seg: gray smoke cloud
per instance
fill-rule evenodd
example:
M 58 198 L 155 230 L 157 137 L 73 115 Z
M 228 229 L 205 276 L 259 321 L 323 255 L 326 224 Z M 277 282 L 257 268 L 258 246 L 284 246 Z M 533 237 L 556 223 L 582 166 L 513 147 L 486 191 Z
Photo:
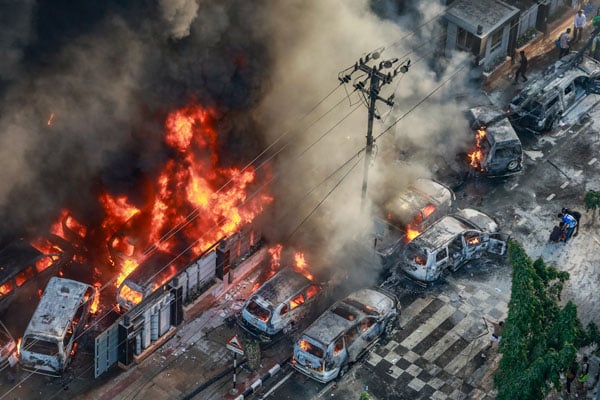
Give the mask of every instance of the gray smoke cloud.
M 169 24 L 170 35 L 175 39 L 180 39 L 189 35 L 191 25 L 197 16 L 199 5 L 197 0 L 160 0 L 159 4 L 164 18 Z
M 91 203 L 98 185 L 123 191 L 138 189 L 139 176 L 152 172 L 167 155 L 162 145 L 162 125 L 167 112 L 193 101 L 216 108 L 223 163 L 251 161 L 261 150 L 276 142 L 266 156 L 276 176 L 271 188 L 277 201 L 264 229 L 270 241 L 291 242 L 299 249 L 305 248 L 311 264 L 339 271 L 357 251 L 365 281 L 373 280 L 377 260 L 353 246 L 370 227 L 371 218 L 387 198 L 419 176 L 432 176 L 435 172 L 432 154 L 452 152 L 465 146 L 460 118 L 452 119 L 464 107 L 453 96 L 465 82 L 466 69 L 413 112 L 399 121 L 376 142 L 375 156 L 369 170 L 367 206 L 360 205 L 367 115 L 361 96 L 349 84 L 342 88 L 337 79 L 338 73 L 354 64 L 362 55 L 384 46 L 383 59 L 414 60 L 410 71 L 385 87 L 381 97 L 396 96 L 393 109 L 378 103 L 374 135 L 378 135 L 458 69 L 467 60 L 465 55 L 446 60 L 436 54 L 441 28 L 435 16 L 444 13 L 437 0 L 414 2 L 377 1 L 261 0 L 256 2 L 176 0 L 145 1 L 127 7 L 110 1 L 85 12 L 64 6 L 65 26 L 43 23 L 47 10 L 26 2 L 2 44 L 2 49 L 13 49 L 12 62 L 1 75 L 8 83 L 1 95 L 0 172 L 3 184 L 0 190 L 0 205 L 5 223 L 3 235 L 17 229 L 36 230 L 66 205 L 82 210 Z M 52 126 L 46 123 L 54 112 Z M 28 51 L 36 57 L 23 58 Z

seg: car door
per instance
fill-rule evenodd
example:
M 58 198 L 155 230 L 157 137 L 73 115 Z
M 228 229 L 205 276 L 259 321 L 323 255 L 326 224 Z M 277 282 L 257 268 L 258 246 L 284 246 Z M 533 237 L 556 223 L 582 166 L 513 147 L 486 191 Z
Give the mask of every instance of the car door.
M 490 238 L 485 234 L 479 231 L 470 230 L 463 232 L 463 237 L 465 245 L 465 259 L 468 260 L 474 259 L 480 257 L 483 251 L 487 248 L 487 244 Z
M 562 98 L 563 96 L 563 110 L 567 110 L 575 103 L 576 99 L 576 94 L 575 85 L 573 81 L 572 81 L 564 88 Z
M 360 358 L 377 340 L 379 337 L 381 332 L 381 328 L 377 318 L 373 316 L 367 316 L 360 320 L 358 324 L 349 330 L 348 340 L 346 340 L 346 345 L 348 353 L 349 362 L 354 362 Z M 351 336 L 356 335 L 355 338 Z
M 489 234 L 489 239 L 487 243 L 486 251 L 489 253 L 502 256 L 506 254 L 507 246 L 510 236 L 505 233 L 498 232 L 496 233 Z

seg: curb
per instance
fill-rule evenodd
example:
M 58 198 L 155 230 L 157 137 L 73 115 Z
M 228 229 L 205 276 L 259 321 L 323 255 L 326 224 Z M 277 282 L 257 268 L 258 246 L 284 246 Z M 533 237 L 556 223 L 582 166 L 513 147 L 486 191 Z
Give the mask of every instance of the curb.
M 281 364 L 276 364 L 266 373 L 260 378 L 256 380 L 241 394 L 234 398 L 234 400 L 243 400 L 250 395 L 256 392 L 263 384 L 267 380 L 275 375 L 281 370 Z

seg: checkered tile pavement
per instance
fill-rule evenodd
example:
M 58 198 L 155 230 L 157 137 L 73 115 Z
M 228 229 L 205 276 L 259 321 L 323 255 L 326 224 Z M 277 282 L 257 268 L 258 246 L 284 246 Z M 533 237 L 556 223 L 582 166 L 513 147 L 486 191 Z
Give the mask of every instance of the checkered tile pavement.
M 481 357 L 482 352 L 488 344 L 491 333 L 482 317 L 497 320 L 504 318 L 507 312 L 508 295 L 484 286 L 479 288 L 469 287 L 451 280 L 452 295 L 428 295 L 423 298 L 419 298 L 403 308 L 400 323 L 403 329 L 396 332 L 388 342 L 377 347 L 371 352 L 362 367 L 377 375 L 385 383 L 369 389 L 377 399 L 395 399 L 402 398 L 413 399 L 456 400 L 460 399 L 487 400 L 494 397 L 480 384 L 485 375 L 486 367 L 492 361 Z

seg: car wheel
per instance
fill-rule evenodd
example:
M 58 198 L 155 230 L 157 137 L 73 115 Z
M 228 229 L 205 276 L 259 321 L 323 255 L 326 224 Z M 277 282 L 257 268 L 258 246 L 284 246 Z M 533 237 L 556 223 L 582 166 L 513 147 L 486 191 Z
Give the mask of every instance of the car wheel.
M 513 171 L 517 169 L 519 165 L 519 164 L 518 160 L 513 160 L 508 163 L 507 168 L 509 171 Z
M 384 337 L 389 338 L 394 330 L 396 326 L 397 322 L 397 316 L 395 316 L 386 321 L 386 322 L 384 330 Z
M 346 364 L 341 367 L 337 378 L 340 379 L 346 374 L 349 368 L 348 364 Z

